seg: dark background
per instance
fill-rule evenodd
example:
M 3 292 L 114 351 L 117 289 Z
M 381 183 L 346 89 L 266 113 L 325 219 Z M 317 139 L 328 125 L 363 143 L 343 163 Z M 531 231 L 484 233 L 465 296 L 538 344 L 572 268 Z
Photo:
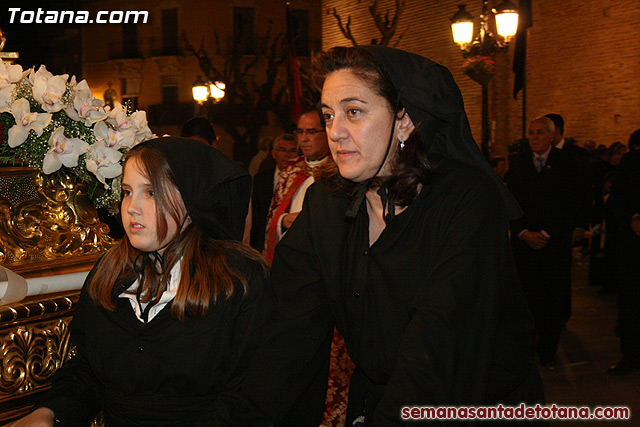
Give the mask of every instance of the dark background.
M 77 24 L 38 24 L 34 23 L 28 24 L 19 23 L 20 12 L 16 12 L 13 25 L 10 21 L 11 14 L 8 9 L 14 7 L 24 10 L 37 11 L 40 7 L 43 11 L 60 10 L 83 10 L 81 2 L 76 0 L 20 1 L 10 0 L 4 1 L 0 7 L 0 28 L 5 34 L 7 41 L 3 50 L 7 52 L 18 52 L 20 56 L 16 63 L 20 64 L 25 70 L 35 66 L 36 70 L 42 64 L 46 64 L 47 69 L 55 75 L 60 74 L 76 75 L 80 81 L 82 72 L 81 57 L 81 26 Z

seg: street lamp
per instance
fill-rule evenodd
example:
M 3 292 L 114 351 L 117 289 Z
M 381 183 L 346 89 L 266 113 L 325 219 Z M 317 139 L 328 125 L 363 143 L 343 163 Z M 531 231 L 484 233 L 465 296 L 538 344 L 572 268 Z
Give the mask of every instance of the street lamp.
M 224 82 L 217 81 L 215 82 L 210 84 L 209 87 L 209 91 L 210 95 L 214 100 L 215 104 L 216 103 L 220 102 L 223 97 L 225 96 L 225 92 L 226 86 Z
M 505 0 L 492 11 L 495 18 L 497 37 L 491 32 L 489 25 L 489 9 L 487 0 L 483 0 L 482 11 L 480 18 L 480 29 L 474 38 L 473 17 L 466 9 L 466 5 L 458 5 L 458 10 L 451 19 L 452 34 L 455 43 L 459 45 L 463 57 L 468 58 L 462 70 L 471 78 L 482 85 L 482 133 L 481 148 L 485 156 L 489 157 L 490 128 L 489 130 L 488 84 L 493 75 L 494 61 L 496 54 L 507 50 L 511 39 L 517 32 L 518 14 L 517 8 L 510 0 Z
M 192 88 L 193 99 L 201 105 L 207 100 L 208 96 L 208 91 L 206 83 L 202 80 L 201 76 L 198 76 L 197 80 L 193 83 Z
M 202 80 L 202 76 L 198 76 L 197 80 L 192 84 L 192 92 L 194 100 L 201 105 L 209 99 L 209 97 L 213 98 L 214 103 L 219 103 L 225 95 L 225 90 L 226 86 L 224 82 L 218 81 L 213 83 L 209 82 L 208 83 Z

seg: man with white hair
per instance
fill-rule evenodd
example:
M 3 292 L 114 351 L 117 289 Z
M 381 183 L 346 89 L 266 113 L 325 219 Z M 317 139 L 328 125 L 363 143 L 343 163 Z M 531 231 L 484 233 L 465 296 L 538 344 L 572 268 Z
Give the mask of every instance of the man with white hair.
M 529 127 L 530 149 L 511 158 L 510 168 L 505 178 L 509 188 L 524 211 L 523 217 L 511 222 L 512 245 L 517 268 L 531 309 L 533 313 L 538 341 L 536 348 L 542 365 L 551 368 L 555 367 L 558 342 L 565 320 L 566 308 L 570 301 L 570 275 L 573 231 L 580 214 L 580 185 L 577 161 L 565 151 L 555 148 L 552 144 L 555 126 L 552 120 L 546 117 L 540 117 L 533 120 Z

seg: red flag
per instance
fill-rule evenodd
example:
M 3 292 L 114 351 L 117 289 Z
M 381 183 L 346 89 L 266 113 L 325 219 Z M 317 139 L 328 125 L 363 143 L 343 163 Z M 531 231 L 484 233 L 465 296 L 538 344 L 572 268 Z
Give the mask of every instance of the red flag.
M 298 118 L 302 112 L 302 90 L 299 72 L 299 67 L 295 52 L 294 35 L 294 28 L 292 16 L 291 16 L 289 7 L 290 3 L 286 2 L 287 38 L 289 60 L 288 80 L 289 88 L 290 116 L 292 123 L 297 123 Z

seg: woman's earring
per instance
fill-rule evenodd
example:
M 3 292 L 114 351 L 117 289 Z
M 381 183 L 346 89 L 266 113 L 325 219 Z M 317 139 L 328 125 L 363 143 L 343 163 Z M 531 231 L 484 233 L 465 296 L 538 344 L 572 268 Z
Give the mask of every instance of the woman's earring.
M 405 145 L 405 140 L 401 139 L 399 141 L 399 151 L 402 151 L 404 149 Z

